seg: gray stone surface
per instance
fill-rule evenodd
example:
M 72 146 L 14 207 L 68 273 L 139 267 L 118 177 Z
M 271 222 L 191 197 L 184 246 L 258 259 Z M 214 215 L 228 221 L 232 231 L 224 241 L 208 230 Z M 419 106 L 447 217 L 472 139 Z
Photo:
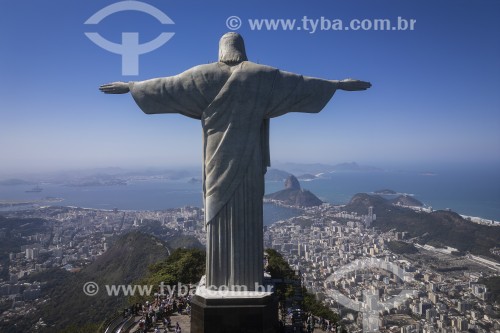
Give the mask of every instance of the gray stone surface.
M 255 298 L 224 298 L 220 299 L 214 298 L 205 298 L 196 294 L 191 301 L 191 333 L 274 333 L 279 332 L 278 312 L 277 299 L 272 295 Z
M 302 189 L 298 180 L 294 175 L 289 175 L 285 181 L 285 189 L 300 190 Z
M 194 67 L 176 76 L 159 78 L 138 82 L 115 82 L 99 87 L 102 92 L 110 94 L 131 93 L 138 106 L 147 114 L 178 113 L 201 121 L 203 136 L 203 186 L 205 205 L 205 220 L 207 228 L 207 286 L 223 286 L 246 285 L 252 291 L 256 283 L 262 285 L 263 269 L 263 214 L 262 200 L 264 193 L 264 175 L 270 163 L 269 148 L 269 119 L 293 112 L 317 113 L 321 111 L 337 90 L 355 91 L 368 89 L 371 85 L 367 82 L 349 79 L 338 81 L 306 77 L 247 61 L 243 40 L 239 34 L 229 33 L 223 36 L 219 45 L 219 62 Z

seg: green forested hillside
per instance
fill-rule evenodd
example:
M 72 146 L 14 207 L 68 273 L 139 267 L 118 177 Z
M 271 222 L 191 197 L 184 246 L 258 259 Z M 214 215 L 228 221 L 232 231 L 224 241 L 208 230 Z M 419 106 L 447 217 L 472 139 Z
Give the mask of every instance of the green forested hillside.
M 59 332 L 73 325 L 81 330 L 86 326 L 91 332 L 95 332 L 95 327 L 119 311 L 128 304 L 128 296 L 108 296 L 104 285 L 127 285 L 140 278 L 146 273 L 148 266 L 169 256 L 166 244 L 152 236 L 137 232 L 133 232 L 119 237 L 105 254 L 99 257 L 92 263 L 77 273 L 70 273 L 60 269 L 54 269 L 30 276 L 30 281 L 39 281 L 43 283 L 42 292 L 48 301 L 36 311 L 25 316 L 23 321 L 17 321 L 16 327 L 8 327 L 8 333 L 27 332 L 41 317 L 49 326 L 45 329 L 41 329 L 40 332 Z M 88 282 L 95 282 L 99 287 L 98 295 L 88 297 L 83 291 L 83 285 Z M 0 332 L 6 331 L 7 327 L 0 326 Z

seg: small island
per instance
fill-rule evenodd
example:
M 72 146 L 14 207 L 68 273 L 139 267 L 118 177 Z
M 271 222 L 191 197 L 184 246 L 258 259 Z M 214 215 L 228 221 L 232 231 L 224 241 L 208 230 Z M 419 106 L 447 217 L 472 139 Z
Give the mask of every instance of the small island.
M 297 177 L 297 178 L 304 181 L 308 181 L 313 180 L 319 178 L 315 175 L 311 174 L 304 174 Z

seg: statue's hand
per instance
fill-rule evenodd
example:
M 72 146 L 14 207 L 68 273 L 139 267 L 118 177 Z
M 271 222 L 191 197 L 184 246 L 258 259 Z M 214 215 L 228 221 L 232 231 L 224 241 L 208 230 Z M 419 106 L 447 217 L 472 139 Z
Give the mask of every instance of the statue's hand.
M 125 82 L 112 82 L 114 83 L 105 84 L 100 86 L 98 89 L 104 93 L 109 94 L 124 94 L 129 92 L 129 84 Z
M 354 79 L 346 79 L 339 81 L 339 89 L 349 91 L 358 91 L 365 90 L 371 87 L 371 84 L 372 83 Z

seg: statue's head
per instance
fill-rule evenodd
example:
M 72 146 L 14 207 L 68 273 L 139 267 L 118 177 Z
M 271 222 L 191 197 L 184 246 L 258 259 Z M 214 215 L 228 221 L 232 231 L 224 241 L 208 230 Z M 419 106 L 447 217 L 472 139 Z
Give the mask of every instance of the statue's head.
M 241 35 L 234 32 L 230 32 L 223 35 L 219 43 L 219 61 L 230 65 L 237 64 L 243 61 L 247 61 L 247 58 L 243 39 Z

